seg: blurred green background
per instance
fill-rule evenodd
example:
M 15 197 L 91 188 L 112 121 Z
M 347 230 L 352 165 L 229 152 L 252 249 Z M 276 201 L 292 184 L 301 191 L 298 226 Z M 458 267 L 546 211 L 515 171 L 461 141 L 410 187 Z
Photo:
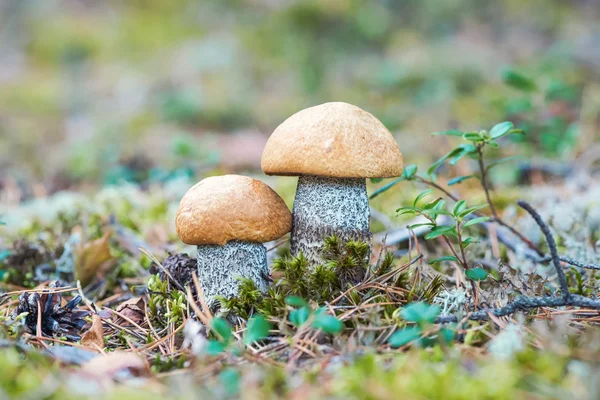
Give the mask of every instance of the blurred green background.
M 429 135 L 437 130 L 485 128 L 506 119 L 527 130 L 521 154 L 563 161 L 571 160 L 597 140 L 600 123 L 600 4 L 597 0 L 506 0 L 500 1 L 452 0 L 361 1 L 357 0 L 304 1 L 290 0 L 1 0 L 0 5 L 0 185 L 40 182 L 44 192 L 127 180 L 140 183 L 166 180 L 183 175 L 196 178 L 211 171 L 238 172 L 260 169 L 260 155 L 267 137 L 280 122 L 300 109 L 328 101 L 349 101 L 380 117 L 396 137 L 408 163 L 430 162 L 452 146 Z

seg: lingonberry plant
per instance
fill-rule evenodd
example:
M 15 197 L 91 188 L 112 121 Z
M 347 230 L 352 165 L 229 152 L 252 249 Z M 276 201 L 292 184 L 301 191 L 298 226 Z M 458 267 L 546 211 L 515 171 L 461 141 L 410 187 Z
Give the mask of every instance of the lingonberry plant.
M 457 226 L 464 227 L 463 218 L 475 218 L 475 222 L 470 222 L 467 226 L 488 221 L 489 220 L 507 228 L 530 248 L 541 254 L 538 248 L 528 239 L 501 218 L 492 200 L 491 189 L 489 182 L 489 174 L 492 169 L 500 164 L 514 160 L 515 156 L 491 160 L 486 159 L 486 148 L 499 148 L 501 144 L 498 140 L 508 135 L 523 135 L 523 131 L 515 128 L 512 122 L 506 121 L 495 125 L 488 131 L 484 130 L 463 132 L 459 130 L 450 130 L 434 133 L 434 135 L 443 135 L 463 138 L 463 142 L 433 163 L 427 170 L 425 174 L 418 174 L 418 169 L 416 165 L 409 165 L 405 167 L 403 175 L 374 192 L 370 197 L 373 198 L 388 190 L 400 182 L 405 181 L 417 181 L 442 192 L 445 196 L 455 202 L 455 208 L 452 213 L 442 210 L 445 205 L 441 198 L 434 204 L 430 204 L 426 210 L 428 215 L 441 215 L 445 212 L 454 217 L 455 221 L 455 227 L 439 227 L 432 224 L 432 232 L 439 233 L 429 239 L 448 233 L 444 236 L 451 236 Z M 484 206 L 479 206 L 472 210 L 456 196 L 447 189 L 437 183 L 437 171 L 445 163 L 454 166 L 465 157 L 477 160 L 477 170 L 471 174 L 456 177 L 448 181 L 448 186 L 455 185 L 470 179 L 477 179 L 484 191 L 487 204 L 491 214 L 489 219 L 476 212 Z M 456 217 L 461 220 L 458 226 L 456 223 Z M 460 216 L 468 209 L 468 214 Z M 467 268 L 467 263 L 462 265 Z M 459 235 L 459 231 L 453 234 Z
M 487 204 L 471 206 L 468 208 L 466 200 L 458 200 L 451 211 L 446 209 L 446 201 L 439 197 L 429 202 L 422 203 L 422 200 L 433 192 L 433 189 L 429 189 L 418 195 L 412 206 L 402 207 L 397 210 L 399 215 L 416 215 L 424 217 L 427 222 L 410 225 L 411 229 L 421 226 L 428 226 L 432 230 L 424 236 L 426 240 L 434 239 L 440 237 L 445 241 L 452 254 L 444 257 L 429 260 L 431 264 L 442 261 L 455 261 L 465 269 L 467 277 L 476 281 L 486 279 L 487 273 L 482 268 L 473 268 L 467 259 L 465 249 L 471 244 L 476 242 L 473 237 L 466 236 L 465 228 L 479 223 L 486 222 L 490 218 L 485 216 L 473 218 L 469 218 L 472 214 L 481 209 L 487 207 Z M 437 216 L 444 215 L 449 216 L 452 220 L 454 224 L 446 225 L 439 225 Z

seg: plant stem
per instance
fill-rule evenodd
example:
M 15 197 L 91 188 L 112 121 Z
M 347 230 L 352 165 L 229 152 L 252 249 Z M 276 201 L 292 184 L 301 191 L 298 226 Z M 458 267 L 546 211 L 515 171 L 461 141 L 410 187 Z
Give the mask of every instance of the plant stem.
M 468 266 L 467 264 L 467 260 L 463 244 L 462 245 L 462 240 L 461 229 L 460 225 L 457 221 L 456 226 L 456 228 L 459 245 L 459 246 L 464 263 L 464 264 Z
M 518 237 L 530 248 L 535 251 L 540 255 L 542 255 L 542 253 L 535 244 L 528 239 L 514 228 L 508 224 L 500 218 L 494 205 L 491 199 L 490 190 L 487 178 L 487 172 L 484 164 L 483 155 L 483 145 L 477 145 L 478 159 L 478 163 L 480 171 L 480 181 L 481 185 L 484 190 L 487 201 L 494 220 L 496 222 L 500 225 L 505 227 Z
M 468 264 L 466 256 L 462 242 L 462 238 L 459 225 L 458 226 L 458 222 L 456 228 L 458 238 L 460 251 L 461 251 L 462 259 L 460 262 L 465 270 L 467 270 L 470 268 Z M 474 281 L 471 280 L 471 285 L 473 297 L 476 305 L 479 304 L 478 298 L 477 285 Z M 443 236 L 446 242 L 453 252 L 455 257 L 460 260 L 457 253 L 454 249 L 449 239 L 444 235 Z
M 465 269 L 469 269 L 469 267 L 465 260 L 461 260 L 461 258 L 456 251 L 452 245 L 452 244 L 448 238 L 444 235 L 442 235 L 447 245 L 450 249 L 453 254 L 457 259 L 458 260 L 460 265 Z
M 499 220 L 495 207 L 491 199 L 488 186 L 487 177 L 487 171 L 486 171 L 483 159 L 483 149 L 482 151 L 483 146 L 479 143 L 477 146 L 478 157 L 478 161 L 480 172 L 481 177 L 480 182 L 484 190 L 489 207 L 492 214 L 495 220 Z

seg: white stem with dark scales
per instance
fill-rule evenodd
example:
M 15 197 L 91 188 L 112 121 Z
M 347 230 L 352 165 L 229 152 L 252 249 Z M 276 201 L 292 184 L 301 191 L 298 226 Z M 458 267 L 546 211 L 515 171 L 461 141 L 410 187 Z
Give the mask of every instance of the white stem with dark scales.
M 304 175 L 299 177 L 293 208 L 293 219 L 291 235 L 291 249 L 292 255 L 298 255 L 300 250 L 312 266 L 319 264 L 322 260 L 321 254 L 324 238 L 335 234 L 346 240 L 362 240 L 371 243 L 370 222 L 370 211 L 366 189 L 366 183 L 364 178 L 336 178 L 317 176 Z
M 238 294 L 239 277 L 249 278 L 255 283 L 259 290 L 266 291 L 268 284 L 265 278 L 268 274 L 266 248 L 263 244 L 240 241 L 230 241 L 225 246 L 215 245 L 197 245 L 198 278 L 205 297 L 210 306 L 214 305 L 215 296 L 223 296 L 228 298 Z

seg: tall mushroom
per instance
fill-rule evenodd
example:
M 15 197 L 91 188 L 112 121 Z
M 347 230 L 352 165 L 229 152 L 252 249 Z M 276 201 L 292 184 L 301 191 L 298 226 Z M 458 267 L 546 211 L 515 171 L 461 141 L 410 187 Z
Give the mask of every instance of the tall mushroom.
M 262 170 L 269 175 L 299 176 L 293 211 L 291 246 L 292 254 L 296 255 L 301 251 L 313 266 L 321 261 L 320 253 L 324 238 L 335 233 L 345 239 L 360 239 L 370 242 L 370 213 L 365 178 L 383 178 L 400 176 L 403 170 L 403 159 L 398 145 L 389 131 L 379 120 L 369 113 L 353 105 L 341 102 L 331 102 L 301 110 L 279 125 L 268 140 L 262 155 Z
M 234 175 L 225 175 L 204 179 L 187 191 L 180 203 L 176 218 L 176 226 L 179 237 L 185 244 L 197 245 L 198 275 L 200 284 L 209 303 L 213 302 L 215 295 L 230 297 L 237 294 L 238 277 L 250 278 L 264 292 L 267 287 L 266 277 L 268 273 L 266 248 L 262 243 L 277 239 L 289 231 L 291 227 L 291 215 L 289 209 L 279 195 L 263 182 L 249 177 Z

